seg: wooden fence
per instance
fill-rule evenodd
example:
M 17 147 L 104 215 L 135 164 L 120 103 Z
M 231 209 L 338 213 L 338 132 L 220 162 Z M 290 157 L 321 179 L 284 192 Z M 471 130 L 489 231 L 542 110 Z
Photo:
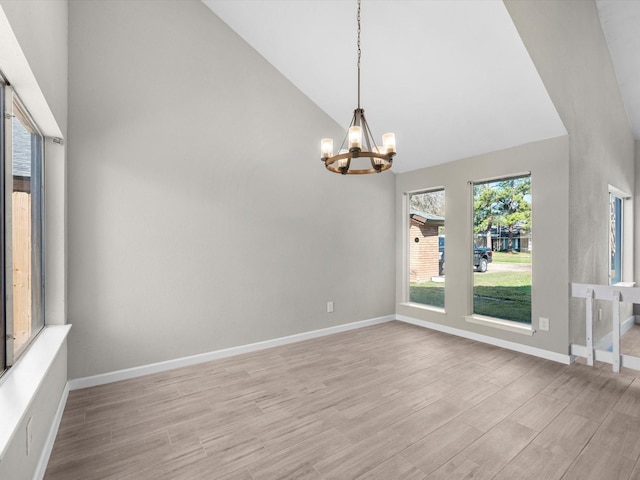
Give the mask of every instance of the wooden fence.
M 32 300 L 32 261 L 31 254 L 32 250 L 31 239 L 31 194 L 26 192 L 14 191 L 12 195 L 12 232 L 13 236 L 12 249 L 13 275 L 13 303 L 14 351 L 16 351 L 29 340 L 31 332 Z

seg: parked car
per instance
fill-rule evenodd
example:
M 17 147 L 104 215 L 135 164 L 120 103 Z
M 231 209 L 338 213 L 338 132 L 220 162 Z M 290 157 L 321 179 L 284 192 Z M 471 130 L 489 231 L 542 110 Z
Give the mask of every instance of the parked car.
M 492 250 L 487 247 L 478 247 L 474 240 L 474 268 L 479 272 L 487 272 L 488 264 L 492 262 Z
M 478 247 L 474 240 L 473 247 L 474 245 L 473 258 L 473 264 L 476 271 L 481 272 L 486 272 L 488 268 L 488 264 L 492 262 L 492 252 L 490 248 L 486 247 Z M 444 275 L 445 255 L 444 247 L 445 237 L 441 235 L 439 238 L 439 275 Z

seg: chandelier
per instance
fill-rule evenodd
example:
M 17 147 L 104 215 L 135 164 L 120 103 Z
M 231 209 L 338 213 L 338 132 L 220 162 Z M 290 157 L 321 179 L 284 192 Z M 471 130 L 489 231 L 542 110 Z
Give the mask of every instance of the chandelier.
M 387 133 L 382 136 L 382 146 L 375 144 L 370 128 L 365 118 L 364 111 L 360 106 L 360 99 L 361 27 L 361 0 L 357 1 L 357 106 L 346 135 L 342 143 L 338 154 L 334 155 L 333 148 L 333 139 L 324 137 L 321 141 L 321 158 L 327 169 L 333 172 L 343 174 L 362 174 L 377 173 L 389 169 L 392 165 L 393 157 L 396 153 L 395 133 Z M 353 159 L 360 159 L 365 162 L 365 167 L 370 163 L 370 168 L 352 168 Z

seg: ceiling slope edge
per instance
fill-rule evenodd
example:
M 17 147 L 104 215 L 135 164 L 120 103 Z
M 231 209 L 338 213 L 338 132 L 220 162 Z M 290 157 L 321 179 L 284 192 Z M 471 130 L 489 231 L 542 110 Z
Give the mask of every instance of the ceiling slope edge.
M 478 2 L 474 0 L 416 2 L 409 0 L 366 1 L 362 1 L 362 104 L 376 139 L 389 130 L 396 133 L 398 153 L 392 170 L 401 173 L 564 135 L 567 131 L 502 0 Z M 343 0 L 260 0 L 201 0 L 215 14 L 335 121 L 346 128 L 356 106 L 356 3 Z M 330 136 L 332 132 L 318 132 L 318 138 Z

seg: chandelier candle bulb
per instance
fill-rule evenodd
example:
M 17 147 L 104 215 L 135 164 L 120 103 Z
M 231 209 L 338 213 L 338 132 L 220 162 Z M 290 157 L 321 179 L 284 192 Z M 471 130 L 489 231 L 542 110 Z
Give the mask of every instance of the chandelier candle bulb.
M 393 133 L 385 133 L 382 138 L 383 140 L 384 151 L 387 153 L 396 153 L 396 145 L 395 134 Z
M 355 125 L 349 128 L 349 150 L 356 149 L 361 149 L 362 145 L 362 127 Z
M 335 166 L 338 168 L 343 168 L 347 166 L 347 158 L 343 158 L 343 159 L 338 160 L 335 162 Z M 341 149 L 339 152 L 339 154 L 344 154 L 350 152 L 346 149 Z
M 329 138 L 323 138 L 321 141 L 321 148 L 322 158 L 328 158 L 332 156 L 333 156 L 333 139 Z
M 382 158 L 374 157 L 372 158 L 373 162 L 377 165 L 381 165 L 383 164 L 383 160 Z M 376 153 L 382 154 L 386 153 L 382 146 L 376 145 L 375 152 Z

